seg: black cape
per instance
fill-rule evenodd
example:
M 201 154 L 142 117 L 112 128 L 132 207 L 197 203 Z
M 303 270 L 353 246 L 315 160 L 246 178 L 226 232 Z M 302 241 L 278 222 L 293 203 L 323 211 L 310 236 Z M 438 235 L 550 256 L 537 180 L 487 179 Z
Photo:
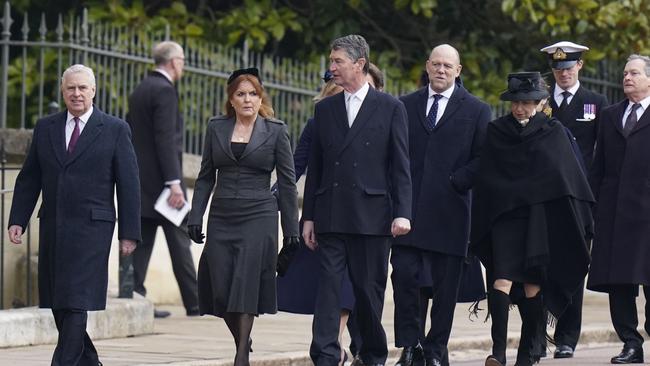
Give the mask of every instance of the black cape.
M 580 285 L 588 270 L 589 260 L 589 241 L 593 234 L 593 224 L 591 216 L 591 205 L 594 200 L 583 170 L 575 155 L 565 129 L 557 119 L 549 118 L 542 113 L 537 113 L 523 129 L 511 114 L 497 119 L 489 124 L 474 192 L 470 246 L 471 251 L 479 257 L 486 268 L 489 280 L 492 269 L 492 250 L 491 231 L 494 224 L 503 214 L 529 205 L 531 214 L 529 218 L 526 242 L 521 244 L 526 247 L 526 268 L 540 267 L 544 276 L 542 284 L 545 305 L 555 317 L 559 317 L 575 292 L 581 290 Z

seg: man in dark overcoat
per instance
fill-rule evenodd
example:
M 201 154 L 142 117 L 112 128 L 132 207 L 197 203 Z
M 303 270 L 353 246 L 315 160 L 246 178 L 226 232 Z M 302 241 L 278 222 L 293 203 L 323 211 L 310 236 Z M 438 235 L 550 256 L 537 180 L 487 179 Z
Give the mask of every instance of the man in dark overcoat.
M 184 127 L 179 108 L 179 99 L 174 83 L 181 78 L 184 65 L 184 52 L 180 45 L 172 41 L 164 41 L 153 47 L 153 55 L 155 68 L 135 89 L 129 98 L 129 109 L 127 120 L 133 130 L 133 143 L 139 164 L 142 201 L 141 213 L 142 241 L 134 253 L 134 290 L 144 296 L 147 292 L 144 284 L 149 263 L 152 253 L 158 227 L 162 227 L 169 250 L 173 270 L 187 315 L 198 315 L 198 291 L 196 269 L 190 248 L 191 243 L 184 227 L 178 227 L 158 213 L 154 208 L 154 204 L 165 187 L 169 187 L 170 193 L 167 203 L 172 207 L 180 208 L 185 204 L 186 197 L 182 173 L 183 135 Z M 154 314 L 157 318 L 169 316 L 169 312 L 155 309 Z
M 391 237 L 405 234 L 410 230 L 411 204 L 411 185 L 408 152 L 408 130 L 406 112 L 402 103 L 392 96 L 371 88 L 366 80 L 369 60 L 369 47 L 364 38 L 357 35 L 349 35 L 332 41 L 330 57 L 330 68 L 336 84 L 342 86 L 345 91 L 321 100 L 315 107 L 314 126 L 303 206 L 303 239 L 311 249 L 320 248 L 320 270 L 310 355 L 316 366 L 336 366 L 341 356 L 338 340 L 340 315 L 340 286 L 346 262 L 354 292 L 362 344 L 359 352 L 360 360 L 366 365 L 384 365 L 388 353 L 386 335 L 381 325 Z
M 471 189 L 478 166 L 481 146 L 483 142 L 487 125 L 491 118 L 490 107 L 472 95 L 463 87 L 454 83 L 461 71 L 460 57 L 457 50 L 445 44 L 434 47 L 425 65 L 431 82 L 423 88 L 401 98 L 407 110 L 409 125 L 409 149 L 411 176 L 413 185 L 412 218 L 413 227 L 410 233 L 394 240 L 391 258 L 395 308 L 395 346 L 404 348 L 397 366 L 412 366 L 425 357 L 427 366 L 436 366 L 442 364 L 451 330 L 463 260 L 467 254 L 469 235 Z M 430 268 L 433 288 L 433 304 L 431 310 L 431 327 L 424 341 L 424 352 L 419 344 L 420 326 L 419 295 L 419 280 L 421 267 Z M 427 266 L 420 265 L 422 259 L 429 262 Z
M 547 53 L 555 82 L 551 89 L 550 105 L 552 109 L 552 115 L 563 123 L 575 138 L 587 170 L 589 170 L 593 159 L 593 150 L 595 145 L 600 112 L 608 105 L 606 97 L 584 87 L 579 80 L 579 73 L 583 65 L 582 54 L 589 49 L 581 45 L 566 41 L 562 41 L 540 49 Z M 571 302 L 556 323 L 554 337 L 556 348 L 553 358 L 572 358 L 580 335 L 582 316 L 583 290 L 579 290 L 573 297 Z M 546 344 L 546 338 L 542 335 L 539 339 Z
M 624 68 L 623 89 L 627 99 L 604 109 L 602 113 L 590 177 L 590 181 L 597 203 L 594 211 L 595 229 L 592 252 L 592 259 L 587 288 L 609 293 L 610 311 L 613 325 L 618 336 L 624 344 L 622 352 L 611 360 L 612 364 L 643 363 L 643 338 L 637 330 L 638 320 L 635 299 L 638 295 L 639 285 L 643 285 L 646 301 L 650 295 L 650 252 L 647 248 L 650 240 L 650 126 L 650 57 L 631 54 Z M 645 330 L 650 332 L 650 307 L 646 304 Z
M 58 341 L 52 360 L 52 366 L 101 365 L 96 350 L 86 331 L 87 311 L 105 310 L 107 292 L 109 255 L 117 213 L 119 246 L 122 255 L 131 254 L 140 238 L 140 195 L 137 163 L 132 145 L 129 126 L 123 121 L 102 112 L 91 103 L 95 94 L 95 78 L 92 70 L 84 65 L 72 65 L 62 75 L 61 89 L 67 110 L 38 120 L 34 129 L 31 146 L 23 166 L 16 180 L 9 222 L 9 239 L 19 245 L 40 194 L 43 198 L 39 211 L 39 255 L 38 270 L 39 304 L 41 308 L 51 308 L 59 334 Z M 113 203 L 117 192 L 117 212 Z

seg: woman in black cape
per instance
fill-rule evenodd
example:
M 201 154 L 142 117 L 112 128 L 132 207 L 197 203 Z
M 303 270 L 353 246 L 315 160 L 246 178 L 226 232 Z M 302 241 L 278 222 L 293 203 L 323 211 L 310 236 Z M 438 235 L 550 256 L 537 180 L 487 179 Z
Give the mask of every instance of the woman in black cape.
M 485 366 L 500 366 L 506 363 L 505 353 L 507 338 L 508 311 L 511 304 L 511 291 L 514 285 L 523 287 L 523 298 L 517 302 L 522 316 L 522 327 L 516 366 L 533 365 L 534 359 L 531 355 L 533 340 L 542 325 L 539 321 L 546 307 L 551 316 L 559 317 L 574 292 L 578 290 L 589 264 L 588 241 L 593 232 L 590 208 L 593 198 L 583 169 L 572 148 L 571 138 L 559 121 L 539 112 L 549 95 L 539 72 L 511 73 L 508 77 L 508 90 L 501 95 L 501 100 L 511 101 L 511 113 L 489 123 L 474 195 L 472 217 L 471 250 L 479 257 L 486 268 L 488 281 L 488 305 L 492 320 L 491 334 L 493 342 L 492 354 L 486 359 Z

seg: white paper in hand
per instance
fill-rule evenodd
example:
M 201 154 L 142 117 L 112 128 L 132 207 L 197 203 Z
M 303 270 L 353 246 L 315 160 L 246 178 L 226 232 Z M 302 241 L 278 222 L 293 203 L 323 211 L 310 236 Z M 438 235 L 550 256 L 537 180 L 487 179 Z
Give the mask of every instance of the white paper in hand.
M 163 189 L 154 206 L 155 210 L 175 225 L 180 226 L 183 220 L 189 211 L 190 209 L 190 205 L 186 200 L 183 206 L 179 209 L 169 206 L 167 201 L 169 197 L 171 192 L 170 188 L 167 187 Z

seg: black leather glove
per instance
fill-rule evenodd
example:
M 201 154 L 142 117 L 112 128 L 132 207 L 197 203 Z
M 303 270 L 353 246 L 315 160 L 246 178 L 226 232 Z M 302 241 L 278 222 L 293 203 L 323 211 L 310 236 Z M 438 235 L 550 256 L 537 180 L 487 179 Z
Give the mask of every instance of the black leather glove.
M 191 239 L 195 242 L 199 244 L 203 244 L 205 236 L 202 232 L 202 228 L 201 225 L 188 225 L 188 234 Z
M 278 255 L 276 271 L 281 278 L 284 276 L 293 258 L 298 250 L 300 245 L 299 238 L 296 236 L 292 236 L 283 238 L 283 246 L 281 250 Z

